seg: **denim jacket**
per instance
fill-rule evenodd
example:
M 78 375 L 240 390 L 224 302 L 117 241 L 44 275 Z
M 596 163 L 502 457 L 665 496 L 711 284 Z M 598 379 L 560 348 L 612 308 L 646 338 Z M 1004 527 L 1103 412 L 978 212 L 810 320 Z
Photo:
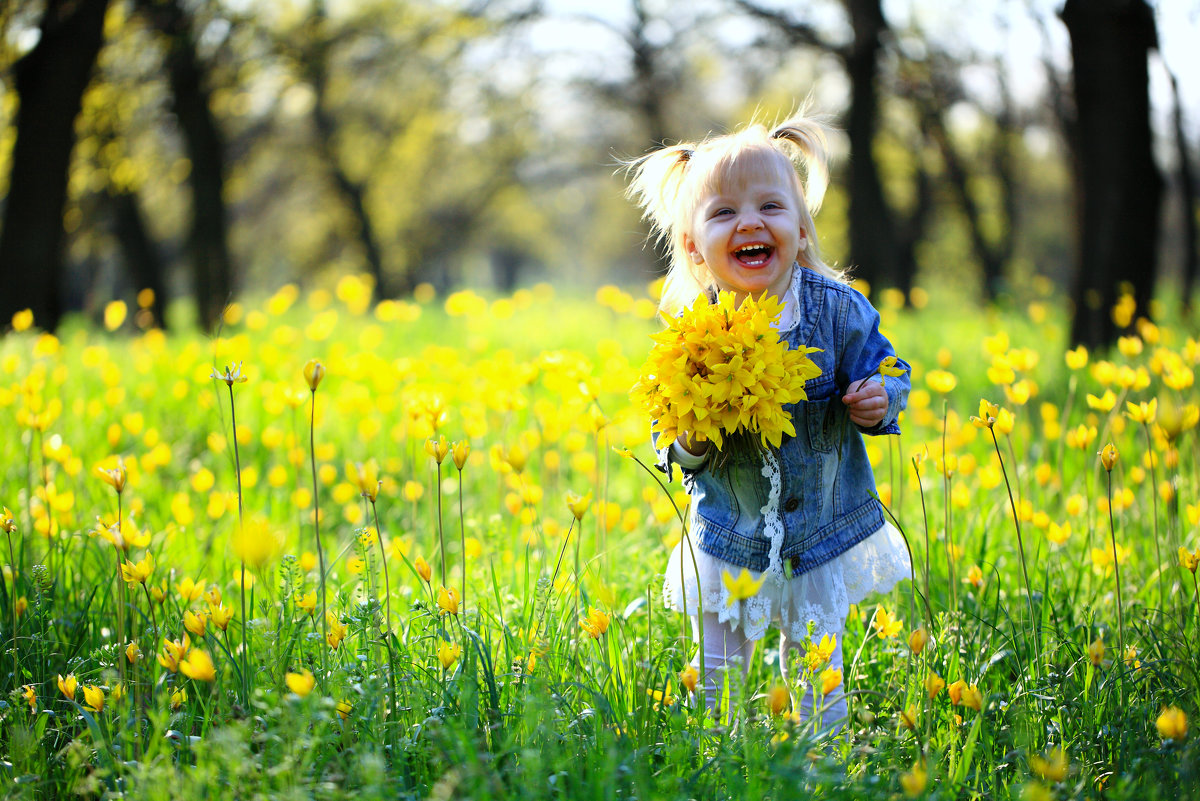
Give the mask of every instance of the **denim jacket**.
M 906 373 L 885 379 L 889 407 L 882 422 L 867 430 L 852 424 L 841 398 L 851 383 L 873 373 L 885 356 L 895 355 L 892 346 L 878 330 L 879 314 L 858 290 L 796 265 L 790 286 L 797 305 L 791 327 L 779 333 L 793 347 L 804 345 L 823 349 L 810 355 L 822 372 L 804 386 L 809 400 L 788 406 L 797 435 L 785 438 L 777 457 L 782 477 L 778 508 L 785 534 L 780 554 L 785 571 L 797 576 L 840 555 L 881 528 L 884 521 L 862 435 L 900 434 L 897 417 L 906 404 L 910 384 L 908 363 L 896 362 Z M 763 474 L 763 460 L 758 454 L 732 452 L 721 462 L 711 447 L 709 457 L 696 469 L 680 466 L 685 487 L 691 498 L 691 534 L 700 552 L 758 572 L 767 570 L 771 542 L 764 530 L 763 510 L 771 484 Z M 671 442 L 658 449 L 658 468 L 671 477 Z

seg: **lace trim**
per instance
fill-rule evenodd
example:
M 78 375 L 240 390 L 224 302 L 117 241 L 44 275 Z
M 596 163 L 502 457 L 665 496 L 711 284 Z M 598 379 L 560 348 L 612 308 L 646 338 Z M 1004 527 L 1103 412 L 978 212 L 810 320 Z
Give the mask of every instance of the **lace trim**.
M 748 639 L 759 639 L 773 622 L 792 640 L 804 640 L 809 620 L 814 622 L 816 635 L 841 633 L 851 604 L 856 604 L 872 592 L 888 592 L 901 580 L 910 577 L 911 571 L 907 548 L 900 533 L 890 524 L 886 524 L 868 538 L 840 556 L 813 570 L 788 580 L 769 569 L 762 574 L 751 572 L 757 579 L 765 575 L 767 579 L 757 595 L 748 599 L 731 602 L 721 577 L 724 570 L 736 575 L 741 567 L 694 550 L 689 537 L 677 545 L 671 554 L 664 583 L 664 600 L 668 608 L 695 615 L 702 599 L 705 613 L 716 613 L 721 623 L 729 623 L 733 629 L 743 628 Z

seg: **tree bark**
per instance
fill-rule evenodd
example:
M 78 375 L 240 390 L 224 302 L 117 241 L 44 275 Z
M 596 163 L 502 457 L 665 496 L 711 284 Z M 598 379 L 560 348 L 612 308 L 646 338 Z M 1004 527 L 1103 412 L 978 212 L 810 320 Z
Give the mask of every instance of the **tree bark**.
M 1157 273 L 1163 179 L 1153 158 L 1148 85 L 1148 54 L 1157 44 L 1153 13 L 1143 0 L 1067 0 L 1061 14 L 1071 39 L 1076 119 L 1071 140 L 1081 220 L 1078 226 L 1078 259 L 1072 294 L 1075 306 L 1071 332 L 1071 342 L 1097 348 L 1112 343 L 1122 332 L 1111 311 L 1121 295 L 1132 291 L 1138 315 L 1147 316 Z
M 14 66 L 16 91 L 20 99 L 9 186 L 0 236 L 0 321 L 8 322 L 14 312 L 30 308 L 38 325 L 50 331 L 57 327 L 63 311 L 61 298 L 65 234 L 62 221 L 67 192 L 70 158 L 76 140 L 74 124 L 103 39 L 103 23 L 109 0 L 49 0 L 41 22 L 41 36 L 36 46 Z
M 1200 269 L 1200 254 L 1198 248 L 1196 193 L 1196 175 L 1188 144 L 1176 76 L 1172 72 L 1170 76 L 1173 98 L 1173 131 L 1179 168 L 1181 217 L 1183 237 L 1181 304 L 1184 312 L 1190 314 L 1192 308 L 1192 296 Z
M 209 331 L 215 327 L 225 306 L 232 298 L 233 267 L 228 248 L 228 230 L 227 211 L 223 196 L 225 168 L 225 150 L 223 138 L 211 111 L 209 90 L 205 85 L 205 71 L 197 54 L 189 17 L 177 0 L 150 1 L 142 0 L 141 7 L 156 28 L 169 38 L 166 64 L 174 112 L 179 121 L 187 154 L 191 162 L 192 218 L 187 246 L 192 260 L 193 289 L 200 324 Z
M 112 209 L 114 230 L 124 257 L 129 276 L 136 290 L 151 289 L 155 299 L 149 308 L 154 326 L 166 329 L 165 315 L 166 295 L 164 264 L 147 230 L 136 193 L 114 190 L 110 187 L 108 197 Z

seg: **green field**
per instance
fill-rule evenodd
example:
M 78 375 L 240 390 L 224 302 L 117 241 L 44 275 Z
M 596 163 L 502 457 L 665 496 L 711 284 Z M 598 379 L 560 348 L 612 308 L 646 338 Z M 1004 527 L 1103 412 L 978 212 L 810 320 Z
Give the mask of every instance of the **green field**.
M 953 296 L 873 297 L 898 353 L 913 365 L 913 391 L 900 436 L 869 441 L 881 498 L 907 535 L 916 579 L 853 611 L 843 643 L 851 719 L 836 740 L 799 727 L 779 689 L 777 642 L 763 640 L 731 719 L 711 717 L 679 679 L 693 649 L 686 620 L 662 607 L 662 569 L 681 532 L 682 487 L 655 480 L 648 428 L 627 397 L 657 326 L 644 289 L 564 297 L 544 285 L 492 300 L 468 293 L 367 306 L 363 283 L 346 278 L 332 291 L 284 290 L 228 308 L 219 334 L 138 332 L 136 311 L 111 306 L 105 322 L 71 321 L 53 337 L 31 327 L 0 339 L 0 503 L 5 507 L 0 606 L 0 780 L 5 798 L 671 798 L 1184 798 L 1200 796 L 1200 753 L 1186 726 L 1198 714 L 1200 497 L 1194 374 L 1200 355 L 1194 323 L 1145 323 L 1125 304 L 1113 311 L 1140 331 L 1109 354 L 1067 353 L 1059 301 L 1033 296 L 1005 311 L 977 311 Z M 427 442 L 469 443 L 437 465 Z M 315 358 L 327 371 L 312 391 L 304 367 Z M 923 650 L 909 646 L 915 629 L 931 635 Z M 1111 472 L 1097 454 L 1113 443 Z

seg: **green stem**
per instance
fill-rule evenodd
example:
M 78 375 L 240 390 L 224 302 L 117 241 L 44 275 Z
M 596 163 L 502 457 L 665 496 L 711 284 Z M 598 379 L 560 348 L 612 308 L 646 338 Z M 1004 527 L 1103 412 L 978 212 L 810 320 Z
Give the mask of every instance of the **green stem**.
M 1034 629 L 1034 642 L 1035 654 L 1039 668 L 1041 660 L 1040 651 L 1040 624 L 1037 618 L 1033 603 L 1031 585 L 1029 580 L 1018 509 L 996 437 L 994 428 L 988 427 L 1001 468 L 1013 515 L 1023 579 L 1025 585 L 1030 615 L 1030 622 Z
M 1112 509 L 1112 487 L 1111 470 L 1107 470 L 1108 501 L 1108 512 L 1116 589 L 1118 620 L 1119 628 L 1120 648 L 1118 664 L 1123 664 L 1125 652 L 1125 636 L 1123 618 L 1123 606 L 1120 571 L 1114 520 Z
M 385 615 L 386 622 L 385 643 L 388 655 L 389 681 L 389 692 L 391 703 L 391 711 L 393 715 L 398 714 L 397 710 L 395 666 L 392 637 L 391 597 L 387 553 L 383 532 L 380 526 L 375 499 L 370 499 L 377 534 L 382 557 L 385 591 Z
M 319 588 L 321 604 L 322 636 L 323 645 L 319 649 L 321 654 L 322 670 L 322 685 L 326 683 L 328 670 L 326 649 L 324 645 L 328 640 L 328 629 L 326 599 L 326 573 L 324 553 L 320 533 L 319 500 L 315 454 L 315 389 L 311 389 L 310 433 L 310 460 L 313 486 L 314 524 L 314 535 L 317 550 L 319 574 Z

